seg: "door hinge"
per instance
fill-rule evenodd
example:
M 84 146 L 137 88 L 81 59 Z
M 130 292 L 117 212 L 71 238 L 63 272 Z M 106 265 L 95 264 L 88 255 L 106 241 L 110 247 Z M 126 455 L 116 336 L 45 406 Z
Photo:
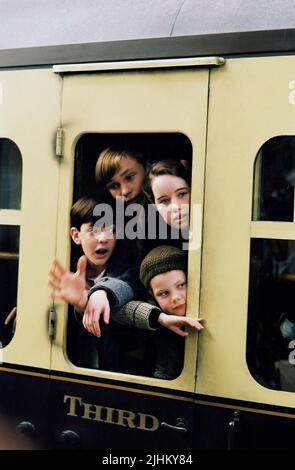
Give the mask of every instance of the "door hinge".
M 56 333 L 56 310 L 54 306 L 52 305 L 49 310 L 48 321 L 48 334 L 51 341 L 52 341 L 55 339 Z
M 63 156 L 63 145 L 64 135 L 64 131 L 62 128 L 58 128 L 56 134 L 56 155 L 57 157 L 62 158 Z

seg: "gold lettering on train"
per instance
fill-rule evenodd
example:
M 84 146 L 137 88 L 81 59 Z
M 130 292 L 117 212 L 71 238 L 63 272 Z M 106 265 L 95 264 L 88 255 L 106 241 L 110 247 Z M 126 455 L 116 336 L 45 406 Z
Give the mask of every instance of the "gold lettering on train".
M 84 415 L 83 413 L 82 419 L 87 419 L 97 421 L 103 421 L 101 416 L 102 414 L 103 407 L 102 406 L 94 405 L 86 403 L 83 403 L 84 411 Z
M 83 419 L 126 427 L 133 429 L 137 428 L 146 431 L 156 431 L 159 427 L 159 420 L 155 416 L 143 413 L 138 413 L 128 410 L 116 409 L 100 405 L 83 402 L 82 397 L 64 395 L 64 402 L 67 406 L 67 410 L 66 415 Z
M 81 406 L 82 402 L 82 398 L 78 397 L 65 395 L 64 398 L 64 404 L 69 398 L 70 400 L 70 408 L 68 413 L 66 413 L 70 416 L 78 417 L 78 416 L 75 412 L 76 406 L 76 402 L 77 400 L 80 404 Z
M 138 427 L 134 424 L 134 421 L 136 417 L 135 413 L 125 410 L 117 409 L 116 411 L 118 414 L 118 419 L 116 424 L 122 426 L 127 426 L 130 428 L 134 428 Z
M 143 430 L 150 431 L 155 431 L 157 430 L 159 426 L 159 422 L 157 418 L 155 416 L 141 413 L 138 413 L 138 415 L 140 419 L 138 428 Z
M 105 408 L 106 412 L 106 419 L 103 421 L 110 424 L 114 424 L 113 418 L 114 408 Z

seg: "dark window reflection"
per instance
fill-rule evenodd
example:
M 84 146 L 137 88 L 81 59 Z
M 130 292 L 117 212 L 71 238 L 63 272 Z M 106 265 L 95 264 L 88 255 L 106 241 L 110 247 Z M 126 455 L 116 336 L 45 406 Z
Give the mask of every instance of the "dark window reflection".
M 8 325 L 4 324 L 5 320 L 12 309 L 16 306 L 17 298 L 18 263 L 19 245 L 19 235 L 20 231 L 18 226 L 0 226 L 0 283 L 1 287 L 0 306 L 0 347 L 3 347 L 10 342 L 13 335 L 14 325 L 14 320 L 12 319 Z
M 295 391 L 295 366 L 292 362 L 294 347 L 290 342 L 295 339 L 295 240 L 289 240 L 253 239 L 251 243 L 250 276 L 248 316 L 247 354 L 247 364 L 252 375 L 259 383 L 266 387 L 281 390 Z
M 22 160 L 20 152 L 15 143 L 8 139 L 2 138 L 0 140 L 0 209 L 20 209 L 21 205 L 22 174 Z
M 254 199 L 253 214 L 253 220 L 266 221 L 293 221 L 294 195 L 295 163 L 295 137 L 277 137 L 271 139 L 264 144 L 259 153 L 256 160 L 255 165 Z
M 157 347 L 158 335 L 163 334 L 160 329 L 158 333 L 119 324 L 111 321 L 109 325 L 100 324 L 104 330 L 105 340 L 101 341 L 84 329 L 79 314 L 75 316 L 71 306 L 69 308 L 67 338 L 67 351 L 69 359 L 78 367 L 97 368 L 138 375 L 153 376 L 157 358 L 165 349 L 165 357 L 179 355 L 179 374 L 182 368 L 184 353 L 182 339 L 176 335 L 173 339 L 167 336 L 167 345 L 175 341 L 174 348 L 170 347 L 164 348 Z M 101 194 L 101 187 L 95 182 L 95 167 L 98 156 L 102 150 L 112 145 L 141 152 L 146 160 L 151 163 L 161 160 L 170 159 L 183 159 L 191 162 L 192 156 L 192 144 L 186 136 L 180 133 L 92 134 L 81 135 L 75 149 L 74 188 L 73 198 L 74 202 L 82 196 L 92 194 L 99 198 Z M 121 268 L 126 270 L 130 267 L 138 266 L 140 255 L 136 243 L 125 238 L 117 247 L 107 268 L 114 269 L 119 273 Z M 73 243 L 71 254 L 72 270 L 76 270 L 77 259 L 82 255 Z

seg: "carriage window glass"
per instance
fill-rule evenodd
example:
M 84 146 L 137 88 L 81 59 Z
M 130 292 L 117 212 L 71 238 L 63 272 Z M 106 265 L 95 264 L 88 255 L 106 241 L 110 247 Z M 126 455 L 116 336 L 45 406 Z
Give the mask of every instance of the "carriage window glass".
M 0 281 L 1 285 L 0 308 L 0 347 L 3 348 L 9 343 L 13 336 L 16 322 L 17 291 L 18 275 L 19 249 L 19 239 L 20 235 L 19 218 L 21 203 L 22 177 L 22 156 L 16 144 L 8 138 L 0 138 Z M 11 225 L 7 225 L 7 217 L 8 213 L 10 221 Z
M 21 205 L 22 172 L 22 160 L 20 152 L 16 144 L 12 141 L 2 137 L 0 140 L 0 209 L 20 209 Z
M 154 305 L 140 314 L 140 307 L 133 304 L 119 314 L 111 310 L 111 320 L 110 325 L 105 325 L 100 321 L 101 337 L 97 338 L 83 328 L 82 317 L 79 313 L 73 314 L 70 307 L 68 318 L 67 341 L 67 351 L 69 359 L 77 366 L 166 379 L 173 379 L 179 376 L 183 368 L 184 352 L 185 343 L 183 338 L 163 327 L 158 328 L 157 317 Z M 99 200 L 102 196 L 102 187 L 95 182 L 95 169 L 97 158 L 101 151 L 111 146 L 122 149 L 127 149 L 137 155 L 138 161 L 151 163 L 161 160 L 182 159 L 190 162 L 192 158 L 192 145 L 187 137 L 179 133 L 159 134 L 93 134 L 83 134 L 77 143 L 75 153 L 74 185 L 73 204 L 83 196 L 94 196 Z M 130 268 L 138 268 L 142 259 L 138 246 L 134 239 L 130 240 L 123 229 L 124 237 L 117 240 L 113 251 L 106 267 L 107 276 L 112 277 L 112 271 L 118 276 Z M 71 270 L 75 272 L 78 258 L 82 255 L 80 244 L 72 243 L 71 256 Z M 135 300 L 149 300 L 143 289 L 142 297 Z M 150 315 L 150 324 L 146 312 L 154 311 Z M 89 276 L 89 287 L 93 279 Z M 142 200 L 138 197 L 138 206 Z M 110 199 L 116 200 L 109 194 Z M 129 221 L 126 216 L 125 224 Z
M 251 244 L 250 275 L 248 317 L 247 354 L 247 363 L 252 376 L 262 385 L 272 389 L 290 391 L 295 391 L 295 282 L 295 240 L 267 239 L 252 239 Z
M 0 347 L 5 347 L 10 341 L 14 333 L 15 325 L 15 310 L 17 303 L 17 291 L 18 269 L 19 247 L 19 240 L 20 230 L 19 226 L 14 226 L 0 225 L 0 283 L 1 287 L 0 306 Z M 8 318 L 8 323 L 4 321 Z
M 276 137 L 269 140 L 261 147 L 255 162 L 254 192 L 253 203 L 253 220 L 260 221 L 284 221 L 288 222 L 293 221 L 294 203 L 295 156 L 295 137 Z

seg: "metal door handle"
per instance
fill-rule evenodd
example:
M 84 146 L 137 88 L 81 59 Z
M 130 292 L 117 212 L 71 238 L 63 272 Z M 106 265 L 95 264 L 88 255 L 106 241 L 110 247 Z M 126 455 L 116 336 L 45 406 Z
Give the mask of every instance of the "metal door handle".
M 177 418 L 176 420 L 176 424 L 175 425 L 171 425 L 171 424 L 165 422 L 161 422 L 160 427 L 163 429 L 168 430 L 175 431 L 182 434 L 186 434 L 188 431 L 187 423 L 186 423 L 185 419 L 181 418 Z

